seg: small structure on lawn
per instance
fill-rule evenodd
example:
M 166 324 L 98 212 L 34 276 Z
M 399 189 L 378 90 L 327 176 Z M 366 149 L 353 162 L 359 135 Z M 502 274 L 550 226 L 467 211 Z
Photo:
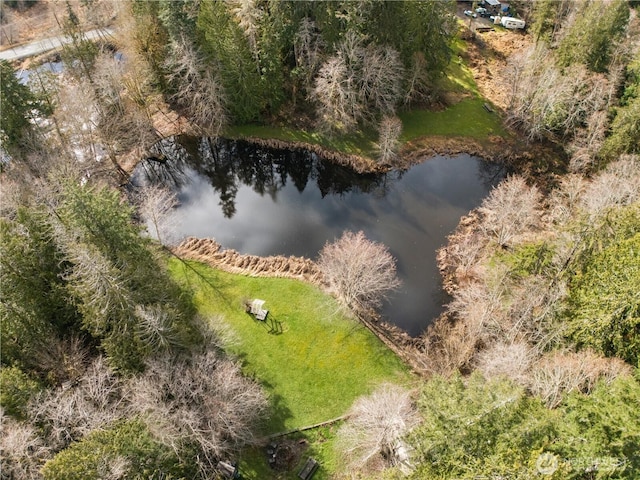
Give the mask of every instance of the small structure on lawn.
M 299 472 L 298 477 L 303 480 L 310 480 L 318 469 L 319 465 L 317 461 L 311 457 L 309 457 L 306 462 L 301 471 Z
M 266 320 L 268 314 L 268 310 L 262 308 L 266 300 L 254 299 L 249 306 L 249 311 L 257 320 L 264 321 Z
M 223 461 L 219 461 L 217 466 L 220 473 L 224 478 L 233 479 L 239 479 L 240 477 L 237 464 Z

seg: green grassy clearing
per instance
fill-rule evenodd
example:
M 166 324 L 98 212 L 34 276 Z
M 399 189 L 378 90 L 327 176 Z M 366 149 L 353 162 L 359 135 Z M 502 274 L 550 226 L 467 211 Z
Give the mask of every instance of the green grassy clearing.
M 423 109 L 406 111 L 398 114 L 403 124 L 401 143 L 425 136 L 447 136 L 468 137 L 481 140 L 490 135 L 508 136 L 497 113 L 489 113 L 482 107 L 486 101 L 482 97 L 471 96 L 441 111 L 435 111 Z M 372 158 L 376 156 L 377 133 L 372 129 L 334 138 L 329 138 L 318 133 L 292 129 L 287 127 L 251 125 L 229 127 L 225 134 L 229 138 L 242 138 L 251 137 L 317 144 L 332 150 Z
M 276 139 L 291 142 L 301 142 L 323 146 L 323 147 L 345 153 L 369 157 L 375 156 L 377 136 L 377 132 L 371 128 L 345 135 L 329 137 L 316 131 L 306 131 L 283 126 L 248 124 L 227 127 L 223 136 L 230 138 L 242 138 L 253 137 L 265 139 Z
M 490 135 L 504 136 L 508 135 L 498 114 L 488 112 L 482 107 L 486 100 L 482 98 L 472 74 L 461 56 L 465 48 L 465 42 L 458 38 L 452 44 L 452 59 L 439 85 L 441 90 L 467 96 L 445 110 L 437 111 L 422 109 L 409 110 L 399 114 L 403 124 L 401 144 L 424 136 L 447 136 L 468 137 L 480 140 L 486 139 Z M 287 126 L 249 125 L 230 126 L 223 134 L 230 138 L 245 138 L 250 137 L 316 144 L 335 151 L 371 158 L 376 158 L 377 133 L 373 127 L 347 135 L 331 137 L 312 131 L 298 130 Z
M 417 110 L 408 111 L 399 115 L 403 123 L 403 130 L 400 141 L 406 142 L 427 135 L 468 137 L 481 140 L 490 135 L 506 136 L 507 132 L 504 128 L 498 114 L 486 111 L 483 106 L 485 100 L 478 97 L 471 97 L 463 100 L 443 111 Z
M 402 362 L 362 325 L 340 313 L 334 299 L 313 286 L 290 279 L 258 278 L 229 274 L 192 261 L 188 267 L 174 259 L 170 264 L 172 275 L 193 290 L 197 307 L 204 316 L 210 318 L 218 317 L 231 331 L 232 340 L 227 347 L 228 352 L 242 361 L 244 373 L 261 382 L 269 396 L 272 406 L 272 414 L 261 430 L 267 435 L 321 422 L 343 415 L 357 398 L 370 392 L 382 382 L 409 384 L 412 377 Z M 260 448 L 246 451 L 241 459 L 240 468 L 245 479 L 294 479 L 308 456 L 313 456 L 323 465 L 314 478 L 323 480 L 336 470 L 338 461 L 333 443 L 337 426 L 333 425 L 285 438 L 305 439 L 309 445 L 292 472 L 277 473 L 268 466 L 264 452 Z M 243 300 L 257 298 L 266 300 L 265 308 L 269 309 L 268 322 L 260 322 L 244 311 Z M 279 326 L 278 332 L 269 332 L 274 325 Z
M 196 263 L 192 264 L 194 271 L 175 261 L 171 266 L 173 275 L 193 288 L 198 309 L 206 317 L 220 316 L 233 332 L 236 340 L 227 349 L 242 361 L 245 373 L 261 382 L 270 396 L 274 412 L 263 427 L 264 434 L 271 434 L 328 420 L 343 415 L 356 398 L 369 392 L 381 382 L 407 383 L 411 378 L 401 361 L 363 326 L 339 313 L 336 301 L 314 287 L 295 280 L 271 278 L 256 278 L 230 274 Z M 264 299 L 269 312 L 268 322 L 255 321 L 243 308 L 242 300 L 254 298 Z M 269 332 L 270 326 L 277 321 L 281 327 L 281 333 Z
M 448 65 L 444 76 L 442 77 L 438 86 L 443 91 L 449 92 L 470 93 L 476 96 L 481 96 L 471 70 L 467 66 L 462 57 L 466 49 L 466 42 L 457 36 L 452 43 L 451 48 L 451 60 Z

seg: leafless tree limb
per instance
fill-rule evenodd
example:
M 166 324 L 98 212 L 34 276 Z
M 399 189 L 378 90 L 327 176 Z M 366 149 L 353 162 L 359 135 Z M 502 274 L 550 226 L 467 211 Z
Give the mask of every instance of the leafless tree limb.
M 197 446 L 202 453 L 201 468 L 206 472 L 212 472 L 221 457 L 256 441 L 254 426 L 267 407 L 266 398 L 258 385 L 243 377 L 237 364 L 221 358 L 212 350 L 187 358 L 176 358 L 168 355 L 157 357 L 149 361 L 145 373 L 130 382 L 133 409 L 147 417 L 152 431 L 162 442 L 171 447 L 180 455 L 185 442 Z
M 401 440 L 419 421 L 419 416 L 408 391 L 396 385 L 385 384 L 381 386 L 369 396 L 358 398 L 350 410 L 349 417 L 345 424 L 338 432 L 337 448 L 347 465 L 347 469 L 360 472 L 371 469 L 378 469 L 395 464 L 404 459 L 398 457 L 402 445 Z
M 142 218 L 150 230 L 151 235 L 157 239 L 161 244 L 169 246 L 173 245 L 177 239 L 176 237 L 176 227 L 179 221 L 174 209 L 178 206 L 178 200 L 176 194 L 165 187 L 154 185 L 149 185 L 142 188 L 137 198 L 139 206 L 139 211 Z
M 538 225 L 541 219 L 540 212 L 540 193 L 535 186 L 528 186 L 522 177 L 516 176 L 511 176 L 499 184 L 482 203 L 480 210 L 486 217 L 482 223 L 482 227 L 485 232 L 496 240 L 499 245 L 508 246 L 519 235 Z
M 67 446 L 71 441 L 78 440 L 98 427 L 106 425 L 124 416 L 125 412 L 120 380 L 108 366 L 102 357 L 98 357 L 75 384 L 67 384 L 45 393 L 31 402 L 29 406 L 30 417 L 38 424 L 43 426 L 47 433 L 48 445 L 58 450 Z
M 379 151 L 378 161 L 384 164 L 388 164 L 394 161 L 397 157 L 397 153 L 399 146 L 399 140 L 402 130 L 402 121 L 397 117 L 384 116 L 379 127 L 378 151 Z
M 196 125 L 202 129 L 205 134 L 216 137 L 227 122 L 224 91 L 221 84 L 208 64 L 187 38 L 183 38 L 172 44 L 171 55 L 168 64 L 172 73 L 169 78 L 177 88 L 174 98 L 177 103 L 186 108 Z
M 14 420 L 1 412 L 0 427 L 0 471 L 3 479 L 20 480 L 38 480 L 43 478 L 40 472 L 41 465 L 52 453 L 50 449 L 38 435 L 36 430 L 32 425 Z
M 347 230 L 336 242 L 326 244 L 320 253 L 318 264 L 326 282 L 335 293 L 344 306 L 355 309 L 362 308 L 367 309 L 379 306 L 387 293 L 399 285 L 399 281 L 396 276 L 395 260 L 384 245 L 367 240 L 363 232 L 354 233 Z

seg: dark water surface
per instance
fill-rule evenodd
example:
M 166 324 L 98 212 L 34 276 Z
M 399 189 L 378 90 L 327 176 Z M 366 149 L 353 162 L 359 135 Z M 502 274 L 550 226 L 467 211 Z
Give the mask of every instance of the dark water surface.
M 436 264 L 436 250 L 442 246 L 463 215 L 475 208 L 504 175 L 499 167 L 468 155 L 431 158 L 405 172 L 382 175 L 358 175 L 350 170 L 319 160 L 316 155 L 305 151 L 292 151 L 260 148 L 241 141 L 195 139 L 181 137 L 174 142 L 170 140 L 156 146 L 153 158 L 141 163 L 133 177 L 133 184 L 150 182 L 169 185 L 176 190 L 181 204 L 178 209 L 181 220 L 180 236 L 213 237 L 224 247 L 235 249 L 242 253 L 261 255 L 297 255 L 315 259 L 325 243 L 339 238 L 344 230 L 363 231 L 369 239 L 385 244 L 396 259 L 401 286 L 384 306 L 383 313 L 387 320 L 414 335 L 420 334 L 439 313 L 445 300 Z

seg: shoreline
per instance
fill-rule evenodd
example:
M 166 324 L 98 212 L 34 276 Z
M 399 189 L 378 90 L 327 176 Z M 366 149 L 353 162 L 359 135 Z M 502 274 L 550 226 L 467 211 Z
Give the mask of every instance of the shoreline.
M 548 146 L 520 143 L 516 140 L 493 136 L 484 141 L 466 137 L 425 136 L 405 143 L 398 154 L 402 161 L 394 165 L 382 165 L 367 157 L 343 153 L 315 144 L 293 141 L 252 137 L 234 138 L 268 148 L 312 151 L 324 160 L 351 168 L 359 174 L 384 173 L 396 170 L 406 170 L 435 156 L 451 156 L 463 153 L 479 157 L 490 162 L 502 163 L 507 167 L 516 165 L 522 170 L 545 183 L 554 181 L 553 167 L 542 172 L 536 166 L 539 153 L 545 160 L 555 153 Z M 198 261 L 230 273 L 259 277 L 282 277 L 308 282 L 326 291 L 326 285 L 314 261 L 308 258 L 282 255 L 265 257 L 240 253 L 232 249 L 226 249 L 214 239 L 189 237 L 170 250 L 180 258 Z M 414 337 L 395 325 L 385 321 L 374 311 L 364 312 L 354 312 L 355 317 L 381 341 L 397 355 L 416 373 L 423 376 L 431 374 L 421 358 L 427 346 L 426 337 L 429 326 L 419 335 Z M 449 292 L 455 289 L 459 279 L 456 274 L 446 267 L 450 242 L 435 253 L 443 284 L 443 290 Z M 467 230 L 478 212 L 471 211 L 462 217 L 452 236 L 458 235 Z
M 313 260 L 304 257 L 288 256 L 267 256 L 263 257 L 249 254 L 242 254 L 232 249 L 225 249 L 215 239 L 188 237 L 177 246 L 170 249 L 172 254 L 183 260 L 194 260 L 229 273 L 257 277 L 271 277 L 288 278 L 306 282 L 316 286 L 327 293 L 327 284 L 323 281 L 322 274 Z M 420 373 L 419 362 L 415 359 L 422 343 L 421 337 L 413 337 L 397 326 L 382 320 L 375 311 L 358 311 L 353 313 L 360 323 L 373 333 L 376 337 L 405 362 L 415 373 Z

